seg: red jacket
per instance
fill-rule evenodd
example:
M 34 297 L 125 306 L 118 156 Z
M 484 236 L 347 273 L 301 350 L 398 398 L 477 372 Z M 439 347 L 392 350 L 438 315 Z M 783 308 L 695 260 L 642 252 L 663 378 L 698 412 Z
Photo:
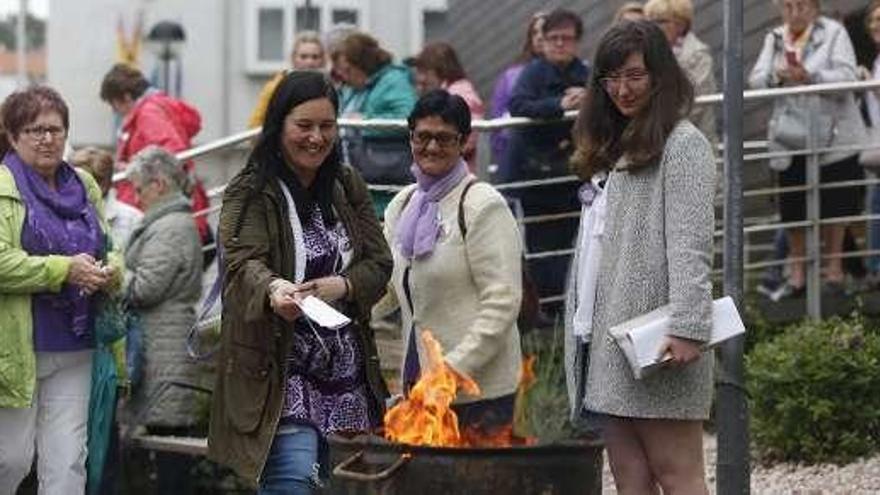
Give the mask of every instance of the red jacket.
M 135 154 L 149 145 L 158 145 L 170 152 L 175 153 L 191 148 L 191 139 L 201 130 L 201 117 L 197 110 L 183 101 L 169 96 L 161 92 L 154 92 L 144 96 L 137 101 L 134 107 L 126 116 L 122 124 L 117 144 L 117 171 L 124 171 Z M 132 184 L 126 180 L 115 183 L 117 200 L 140 208 L 139 200 Z M 196 181 L 191 195 L 194 212 L 208 208 L 209 202 L 205 191 L 200 181 Z M 205 215 L 195 218 L 202 238 L 206 239 L 209 227 Z M 189 161 L 183 165 L 188 172 L 192 172 L 193 163 Z

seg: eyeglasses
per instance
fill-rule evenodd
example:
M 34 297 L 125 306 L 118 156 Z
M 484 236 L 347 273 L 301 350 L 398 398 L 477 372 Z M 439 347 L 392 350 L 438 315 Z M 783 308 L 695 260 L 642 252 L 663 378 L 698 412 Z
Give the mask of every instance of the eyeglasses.
M 22 129 L 22 133 L 32 140 L 42 140 L 48 133 L 49 139 L 56 139 L 66 133 L 66 129 L 60 126 L 33 126 Z
M 556 34 L 552 35 L 546 36 L 544 38 L 545 42 L 548 42 L 552 44 L 568 44 L 573 43 L 577 38 L 573 35 Z
M 410 135 L 411 142 L 418 148 L 426 148 L 432 140 L 436 142 L 439 147 L 446 148 L 451 146 L 459 142 L 461 136 L 459 133 L 441 132 L 434 133 L 426 131 L 419 131 L 417 132 L 412 132 Z
M 621 74 L 599 78 L 599 83 L 605 91 L 611 94 L 616 94 L 625 83 L 629 89 L 630 88 L 644 84 L 648 79 L 650 74 L 647 70 L 639 69 L 632 69 Z

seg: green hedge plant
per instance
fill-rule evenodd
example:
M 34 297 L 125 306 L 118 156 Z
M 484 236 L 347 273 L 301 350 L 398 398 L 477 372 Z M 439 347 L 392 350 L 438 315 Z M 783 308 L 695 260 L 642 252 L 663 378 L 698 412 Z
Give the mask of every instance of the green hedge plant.
M 857 315 L 846 319 L 832 318 L 824 321 L 806 322 L 789 327 L 783 334 L 769 341 L 758 343 L 747 357 L 747 382 L 752 408 L 752 439 L 762 461 L 792 461 L 810 463 L 831 462 L 840 464 L 876 452 L 880 438 L 880 337 L 875 329 L 866 330 L 864 320 Z

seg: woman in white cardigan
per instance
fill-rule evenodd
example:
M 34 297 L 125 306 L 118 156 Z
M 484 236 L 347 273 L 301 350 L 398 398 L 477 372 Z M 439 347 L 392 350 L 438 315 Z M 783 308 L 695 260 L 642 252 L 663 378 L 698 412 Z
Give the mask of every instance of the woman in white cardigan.
M 489 430 L 512 421 L 514 397 L 519 378 L 521 358 L 519 333 L 516 324 L 521 298 L 521 243 L 517 225 L 503 197 L 490 185 L 475 181 L 461 155 L 471 130 L 471 115 L 464 100 L 443 90 L 434 90 L 421 97 L 408 119 L 414 162 L 412 171 L 418 182 L 398 193 L 388 206 L 385 216 L 385 234 L 393 253 L 394 267 L 389 292 L 400 303 L 404 346 L 403 383 L 405 391 L 415 383 L 426 356 L 419 336 L 423 330 L 430 330 L 443 347 L 445 363 L 455 371 L 475 379 L 482 393 L 477 397 L 460 393 L 454 405 L 461 426 Z

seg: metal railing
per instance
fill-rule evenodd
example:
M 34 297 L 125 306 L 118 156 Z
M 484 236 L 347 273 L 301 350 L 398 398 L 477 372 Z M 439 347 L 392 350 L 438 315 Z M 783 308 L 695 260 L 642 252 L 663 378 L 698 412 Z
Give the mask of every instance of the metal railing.
M 836 255 L 819 255 L 819 228 L 824 225 L 880 220 L 880 214 L 865 214 L 841 218 L 819 219 L 819 190 L 846 187 L 880 185 L 880 178 L 825 184 L 818 184 L 818 158 L 820 154 L 836 152 L 850 152 L 854 154 L 866 149 L 880 149 L 880 142 L 832 147 L 808 147 L 802 150 L 782 151 L 764 151 L 767 147 L 767 141 L 746 141 L 744 149 L 756 151 L 743 156 L 744 163 L 754 163 L 781 157 L 807 156 L 808 178 L 806 185 L 790 187 L 767 187 L 743 192 L 744 198 L 778 195 L 782 193 L 801 191 L 806 192 L 808 204 L 807 220 L 783 223 L 778 221 L 767 223 L 765 217 L 743 228 L 746 235 L 792 228 L 808 228 L 807 256 L 795 259 L 791 257 L 781 260 L 745 262 L 744 270 L 753 271 L 803 260 L 809 264 L 807 293 L 808 313 L 811 317 L 819 317 L 821 298 L 819 275 L 821 261 L 825 259 L 880 255 L 880 250 L 868 250 Z M 743 93 L 746 102 L 802 95 L 819 95 L 835 93 L 880 90 L 880 80 L 830 83 L 791 87 L 749 90 Z M 259 135 L 260 128 L 253 128 L 178 153 L 177 158 L 183 161 L 195 159 L 245 143 Z M 478 132 L 494 131 L 505 128 L 548 124 L 559 120 L 538 120 L 520 117 L 506 117 L 494 119 L 475 119 L 471 128 Z M 337 121 L 340 127 L 363 129 L 407 129 L 406 119 L 381 119 L 365 120 L 341 118 Z M 518 181 L 494 185 L 499 191 L 509 191 L 549 185 L 576 182 L 578 178 L 572 175 L 545 179 Z M 574 219 L 580 215 L 580 211 L 527 216 L 519 219 L 522 229 L 534 224 Z M 559 256 L 571 256 L 573 248 L 527 253 L 526 260 L 536 260 Z M 714 105 L 723 101 L 723 94 L 699 96 L 694 102 L 698 105 Z M 404 186 L 370 184 L 369 189 L 373 191 L 396 192 Z M 224 185 L 208 190 L 209 199 L 219 198 L 225 189 Z M 216 204 L 194 215 L 209 215 L 218 211 L 221 205 Z M 540 299 L 543 304 L 563 300 L 562 294 Z M 564 113 L 563 120 L 573 120 L 577 114 L 576 110 Z M 126 178 L 123 172 L 114 175 L 114 181 Z M 721 239 L 724 234 L 720 229 L 715 232 L 715 238 Z M 723 153 L 723 145 L 719 145 L 719 151 Z

